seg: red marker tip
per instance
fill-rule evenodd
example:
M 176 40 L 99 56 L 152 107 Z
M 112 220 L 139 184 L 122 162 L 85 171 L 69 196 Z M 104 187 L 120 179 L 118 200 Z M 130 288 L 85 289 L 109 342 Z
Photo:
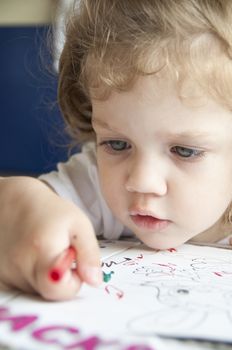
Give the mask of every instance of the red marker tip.
M 59 281 L 61 278 L 62 277 L 59 270 L 55 269 L 54 269 L 50 271 L 50 275 L 49 275 L 51 280 L 55 282 Z
M 72 264 L 75 259 L 76 254 L 74 248 L 72 247 L 70 247 L 61 254 L 58 258 L 49 272 L 49 277 L 52 282 L 59 282 L 62 278 L 66 271 L 71 268 Z

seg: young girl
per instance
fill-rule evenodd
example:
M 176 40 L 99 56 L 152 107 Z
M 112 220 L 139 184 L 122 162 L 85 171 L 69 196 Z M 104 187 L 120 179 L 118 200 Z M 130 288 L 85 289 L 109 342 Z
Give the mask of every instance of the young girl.
M 0 240 L 0 276 L 2 287 L 16 287 L 29 292 L 36 291 L 45 298 L 53 300 L 66 299 L 74 296 L 83 282 L 95 285 L 101 283 L 102 276 L 96 235 L 103 234 L 105 238 L 116 239 L 122 235 L 134 234 L 149 247 L 163 249 L 178 246 L 190 240 L 207 243 L 221 241 L 231 233 L 232 169 L 232 29 L 232 2 L 228 0 L 94 0 L 83 0 L 78 3 L 67 27 L 66 41 L 60 62 L 59 100 L 63 114 L 75 140 L 84 144 L 82 153 L 74 155 L 66 164 L 59 164 L 57 171 L 42 176 L 38 179 L 23 177 L 4 178 L 0 182 L 1 223 Z M 66 271 L 60 282 L 54 283 L 48 278 L 48 271 L 70 245 L 75 249 L 78 263 L 76 272 Z

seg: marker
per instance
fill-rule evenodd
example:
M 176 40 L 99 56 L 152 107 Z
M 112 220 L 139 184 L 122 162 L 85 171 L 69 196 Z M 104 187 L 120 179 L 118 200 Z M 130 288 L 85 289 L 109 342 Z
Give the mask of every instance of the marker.
M 52 281 L 53 282 L 59 282 L 62 278 L 65 273 L 68 269 L 71 269 L 72 264 L 76 257 L 76 253 L 73 247 L 70 247 L 62 253 L 57 259 L 54 265 L 49 272 L 49 277 Z

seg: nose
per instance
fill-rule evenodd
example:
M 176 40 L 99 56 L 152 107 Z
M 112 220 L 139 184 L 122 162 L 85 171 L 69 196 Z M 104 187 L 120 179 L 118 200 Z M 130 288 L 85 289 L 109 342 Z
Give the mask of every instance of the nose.
M 128 174 L 125 186 L 127 191 L 132 192 L 144 193 L 148 193 L 153 194 L 158 196 L 162 196 L 166 195 L 168 187 L 167 183 L 166 168 L 162 161 L 151 159 L 136 159 L 131 162 L 131 164 L 128 164 Z

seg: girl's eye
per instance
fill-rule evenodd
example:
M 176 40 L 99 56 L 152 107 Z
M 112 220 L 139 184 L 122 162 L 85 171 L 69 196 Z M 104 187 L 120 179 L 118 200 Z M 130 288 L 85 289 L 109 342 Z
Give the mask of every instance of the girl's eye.
M 204 153 L 204 151 L 190 148 L 188 148 L 180 146 L 176 146 L 171 148 L 171 152 L 176 154 L 180 157 L 185 158 L 192 158 L 202 156 Z
M 103 145 L 110 151 L 118 152 L 126 150 L 130 148 L 131 148 L 130 144 L 125 141 L 119 140 L 110 140 L 108 141 L 104 141 L 100 143 L 100 146 Z

